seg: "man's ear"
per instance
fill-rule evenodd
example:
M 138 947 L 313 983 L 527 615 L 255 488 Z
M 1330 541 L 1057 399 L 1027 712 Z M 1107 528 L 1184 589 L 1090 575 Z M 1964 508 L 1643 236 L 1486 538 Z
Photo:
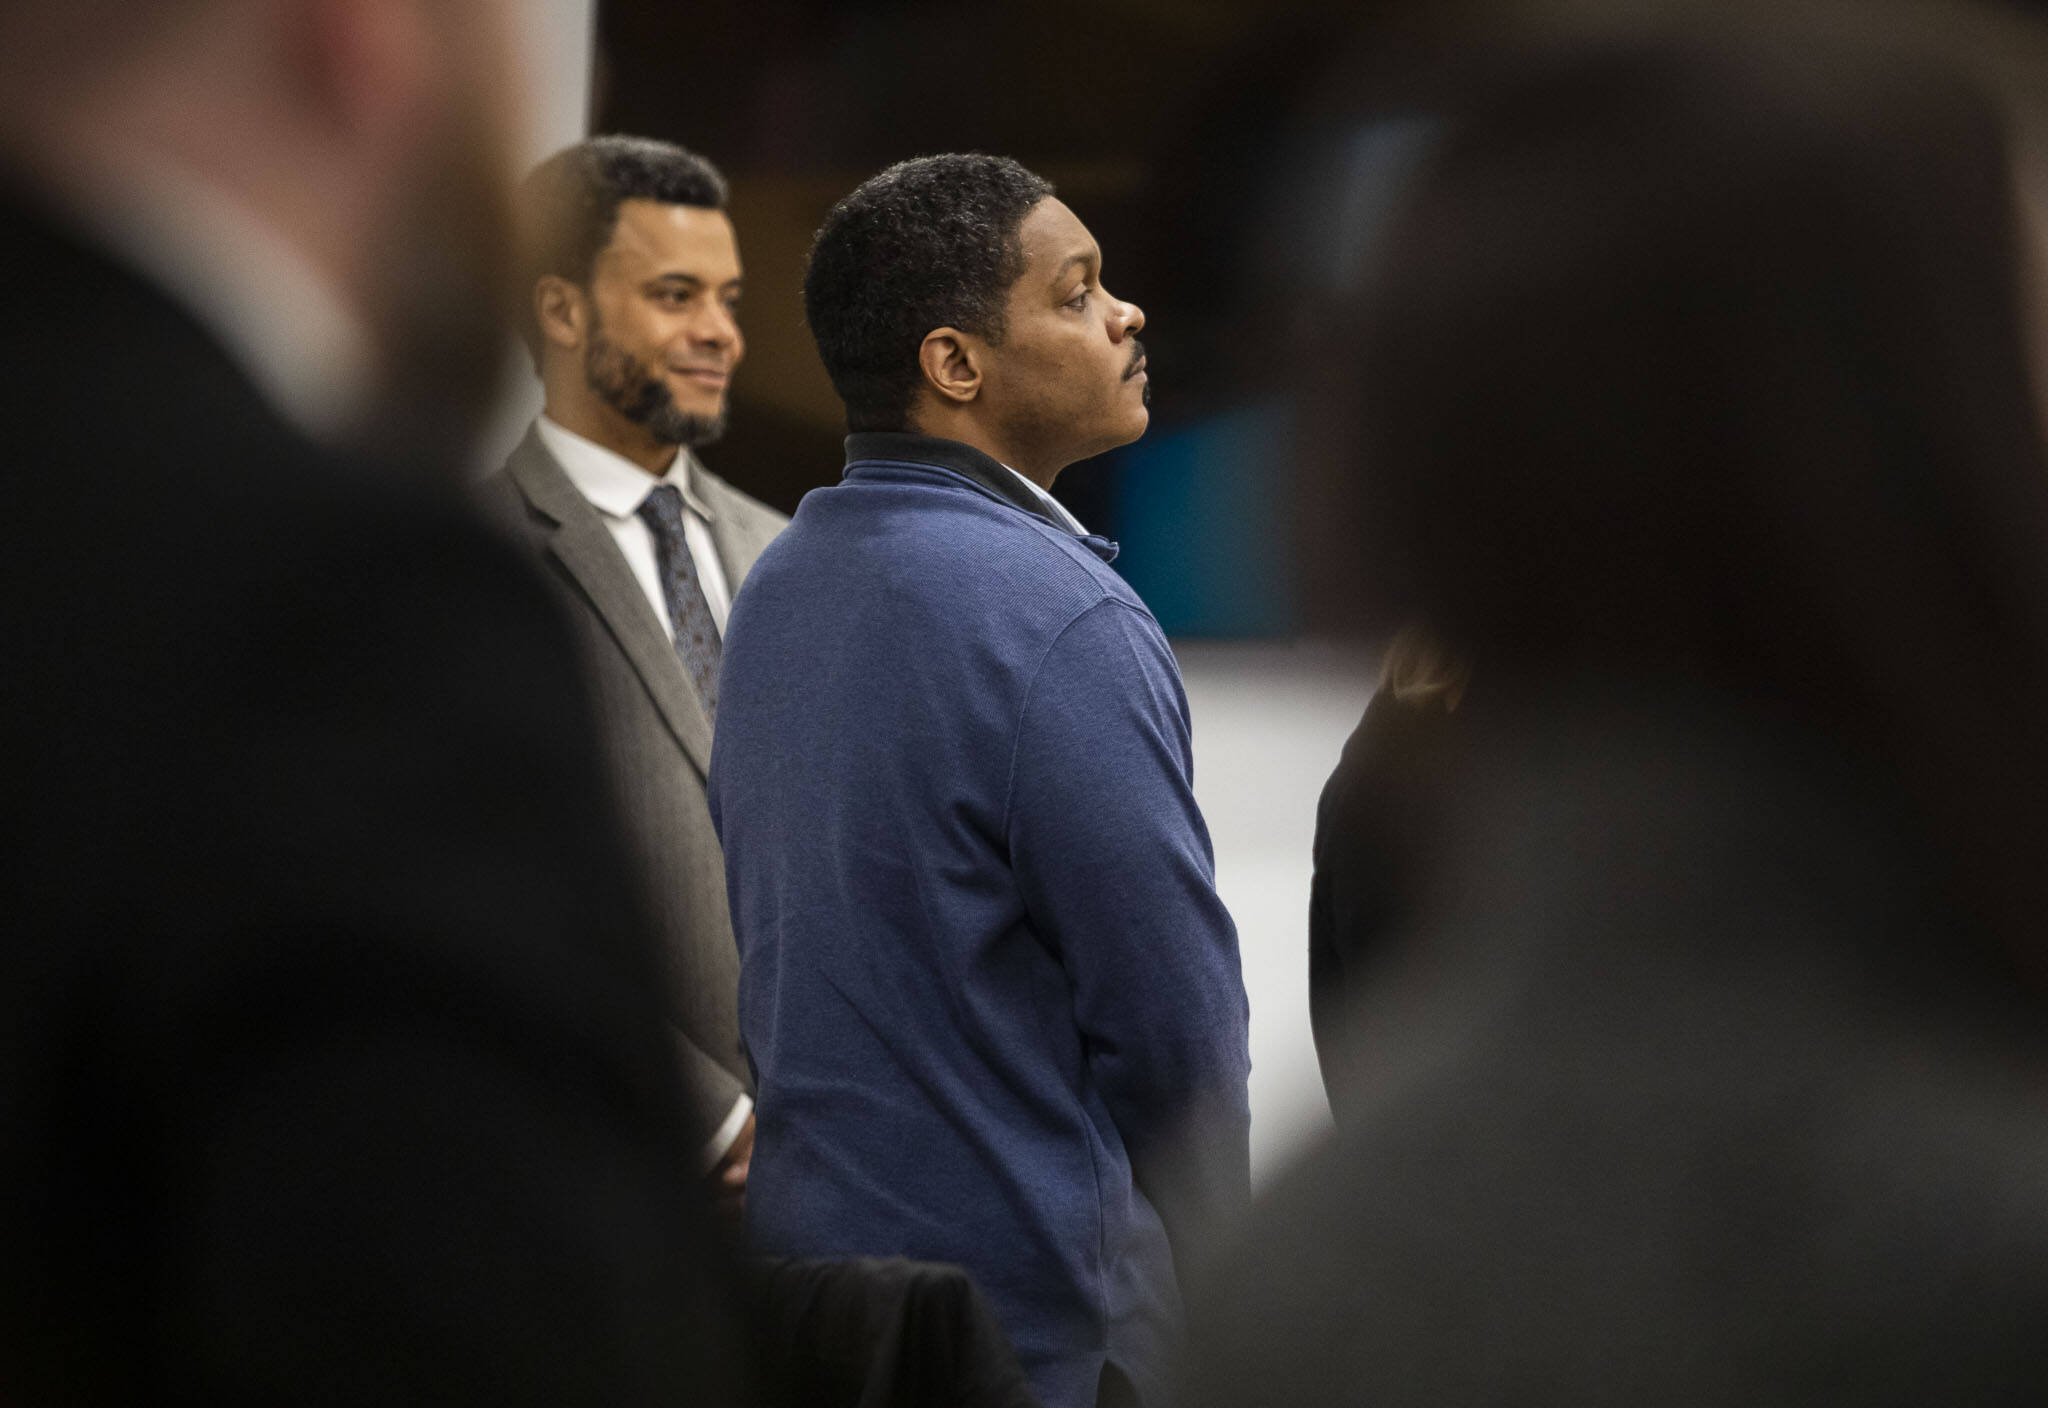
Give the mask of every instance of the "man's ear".
M 589 324 L 590 311 L 587 297 L 581 289 L 571 282 L 556 275 L 544 275 L 536 281 L 532 296 L 534 316 L 544 338 L 548 343 L 567 350 L 576 350 L 584 345 Z
M 979 394 L 982 384 L 981 352 L 977 341 L 953 327 L 942 327 L 927 334 L 920 347 L 919 362 L 926 383 L 944 404 L 962 405 L 972 402 Z

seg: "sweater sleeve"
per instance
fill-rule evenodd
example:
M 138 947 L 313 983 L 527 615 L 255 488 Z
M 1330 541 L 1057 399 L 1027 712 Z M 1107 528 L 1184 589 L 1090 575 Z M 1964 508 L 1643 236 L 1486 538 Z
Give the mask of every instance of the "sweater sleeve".
M 1137 1183 L 1162 1218 L 1180 1264 L 1187 1265 L 1188 1244 L 1212 1219 L 1234 1213 L 1249 1200 L 1248 1011 L 1234 926 L 1216 892 L 1211 844 L 1192 792 L 1191 742 L 1186 704 L 1176 666 L 1157 624 L 1144 611 L 1108 598 L 1077 616 L 1054 642 L 1037 671 L 1021 715 L 1012 773 L 1007 831 L 1013 866 L 1034 929 L 1058 954 L 1072 982 L 1074 1011 L 1092 1077 L 1124 1143 Z

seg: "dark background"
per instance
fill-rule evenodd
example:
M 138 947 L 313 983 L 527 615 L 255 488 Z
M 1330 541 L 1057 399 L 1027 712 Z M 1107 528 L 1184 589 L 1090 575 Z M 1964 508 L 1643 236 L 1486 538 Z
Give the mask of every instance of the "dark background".
M 787 512 L 808 489 L 837 480 L 844 419 L 802 322 L 799 279 L 811 235 L 832 203 L 881 167 L 912 155 L 969 149 L 1011 155 L 1051 179 L 1104 246 L 1106 284 L 1146 309 L 1154 427 L 1139 446 L 1066 471 L 1056 490 L 1089 526 L 1124 542 L 1121 566 L 1178 634 L 1272 635 L 1290 626 L 1269 489 L 1286 468 L 1271 439 L 1273 359 L 1247 355 L 1271 330 L 1253 303 L 1262 226 L 1277 180 L 1275 141 L 1335 37 L 1355 23 L 1359 6 L 1298 0 L 1213 4 L 1195 0 L 1063 0 L 1031 6 L 903 1 L 851 7 L 795 0 L 607 0 L 600 4 L 593 129 L 658 135 L 702 152 L 727 172 L 749 286 L 743 316 L 749 354 L 736 379 L 730 430 L 706 458 L 722 475 Z
M 832 203 L 881 167 L 915 154 L 976 150 L 1011 155 L 1050 179 L 1103 245 L 1107 286 L 1144 306 L 1153 396 L 1153 427 L 1139 444 L 1067 470 L 1055 490 L 1089 527 L 1121 541 L 1120 567 L 1171 634 L 1254 637 L 1298 632 L 1291 390 L 1309 370 L 1292 329 L 1320 260 L 1318 237 L 1361 216 L 1336 207 L 1340 170 L 1359 186 L 1359 117 L 1411 118 L 1407 63 L 1447 38 L 1462 53 L 1537 20 L 1583 8 L 1555 0 L 1053 0 L 1033 5 L 897 0 L 855 6 L 792 0 L 599 0 L 592 129 L 661 136 L 706 154 L 727 173 L 749 290 L 742 316 L 749 353 L 736 378 L 729 433 L 706 457 L 719 473 L 786 512 L 810 489 L 837 480 L 844 419 L 801 320 L 800 275 L 811 235 Z M 1645 16 L 1675 8 L 1661 0 L 1606 7 Z M 2048 4 L 2013 1 L 2002 9 L 2041 12 Z

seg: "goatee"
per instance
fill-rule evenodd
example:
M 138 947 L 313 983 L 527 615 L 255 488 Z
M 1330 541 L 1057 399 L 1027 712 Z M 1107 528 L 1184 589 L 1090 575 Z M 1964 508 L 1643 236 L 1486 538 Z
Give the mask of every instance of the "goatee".
M 600 327 L 593 329 L 585 360 L 586 382 L 605 402 L 629 420 L 646 428 L 660 444 L 694 447 L 710 444 L 722 436 L 726 425 L 726 408 L 723 402 L 715 416 L 687 414 L 677 406 L 667 385 L 649 373 L 644 363 L 609 341 Z

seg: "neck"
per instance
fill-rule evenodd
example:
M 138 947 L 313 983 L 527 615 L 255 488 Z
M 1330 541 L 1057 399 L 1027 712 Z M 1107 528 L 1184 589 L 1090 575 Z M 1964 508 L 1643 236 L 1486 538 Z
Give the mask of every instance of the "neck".
M 274 184 L 254 179 L 245 165 L 177 140 L 174 130 L 140 131 L 99 114 L 57 115 L 45 126 L 37 150 L 21 165 L 84 233 L 194 315 L 282 413 L 313 439 L 332 440 L 360 438 L 386 406 L 388 358 L 353 264 L 309 231 Z
M 1032 450 L 999 433 L 971 414 L 957 410 L 937 411 L 927 408 L 912 415 L 907 426 L 911 432 L 963 443 L 983 452 L 1048 492 L 1067 461 Z
M 630 420 L 598 398 L 564 393 L 554 379 L 550 379 L 544 405 L 545 414 L 560 427 L 617 453 L 655 478 L 667 474 L 681 450 L 677 445 L 656 439 L 645 426 Z
M 198 313 L 301 427 L 318 438 L 357 433 L 387 408 L 392 340 L 373 291 L 382 243 L 375 236 L 383 199 L 378 185 L 340 144 L 309 137 L 302 113 L 277 98 L 259 74 L 244 83 L 213 81 L 203 53 L 193 59 L 193 74 L 173 83 L 148 70 L 82 75 L 70 92 L 33 104 L 33 116 L 6 115 L 10 163 L 124 257 Z

